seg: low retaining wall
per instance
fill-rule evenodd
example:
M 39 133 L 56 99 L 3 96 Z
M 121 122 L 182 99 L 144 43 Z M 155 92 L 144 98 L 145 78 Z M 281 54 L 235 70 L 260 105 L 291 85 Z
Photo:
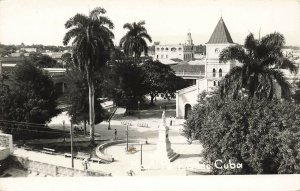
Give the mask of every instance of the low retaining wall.
M 85 171 L 61 166 L 58 166 L 50 164 L 37 161 L 29 160 L 30 159 L 15 156 L 11 156 L 11 161 L 10 165 L 16 168 L 19 168 L 29 170 L 27 171 L 32 171 L 44 174 L 48 176 L 54 176 L 52 177 L 63 176 L 71 177 L 76 176 L 111 176 L 111 173 L 107 173 L 98 171 L 89 170 Z
M 104 149 L 108 147 L 113 145 L 126 143 L 126 140 L 115 140 L 117 141 L 113 141 L 107 142 L 98 146 L 96 149 L 96 155 L 101 159 L 109 162 L 113 162 L 114 160 L 113 156 L 111 155 L 106 154 L 104 153 Z M 140 141 L 136 140 L 128 140 L 128 143 L 137 143 Z

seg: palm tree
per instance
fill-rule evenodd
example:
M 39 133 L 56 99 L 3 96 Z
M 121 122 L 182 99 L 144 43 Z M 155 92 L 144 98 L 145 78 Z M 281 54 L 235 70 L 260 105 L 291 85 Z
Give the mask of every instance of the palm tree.
M 137 23 L 135 22 L 131 23 L 133 24 L 128 23 L 124 24 L 123 28 L 129 30 L 126 34 L 120 41 L 120 46 L 124 48 L 124 53 L 128 56 L 134 56 L 134 63 L 136 63 L 138 58 L 140 57 L 142 52 L 144 52 L 146 56 L 148 52 L 148 47 L 146 41 L 147 40 L 151 42 L 153 41 L 147 32 L 146 28 L 144 27 L 145 21 L 141 21 Z
M 247 91 L 249 97 L 265 98 L 271 99 L 274 97 L 276 89 L 275 84 L 276 83 L 280 86 L 283 98 L 287 98 L 291 95 L 290 84 L 286 80 L 283 73 L 279 69 L 288 69 L 292 72 L 297 72 L 297 68 L 294 62 L 291 61 L 284 57 L 281 50 L 285 43 L 284 36 L 281 34 L 276 32 L 267 35 L 258 40 L 254 38 L 253 34 L 251 32 L 245 39 L 244 47 L 238 45 L 236 46 L 231 46 L 223 50 L 220 54 L 220 62 L 225 62 L 233 60 L 239 61 L 243 65 L 233 67 L 221 82 L 219 89 L 222 97 L 230 95 L 236 98 L 242 90 Z
M 84 72 L 87 77 L 88 86 L 89 92 L 89 110 L 90 132 L 90 139 L 91 143 L 94 143 L 94 125 L 95 120 L 94 107 L 94 91 L 95 93 L 94 84 L 95 76 L 96 72 L 101 72 L 103 67 L 108 59 L 110 55 L 110 51 L 113 47 L 113 41 L 114 35 L 111 31 L 114 26 L 110 19 L 101 15 L 106 13 L 105 9 L 98 7 L 89 13 L 89 16 L 78 14 L 68 20 L 65 24 L 66 29 L 69 29 L 65 36 L 63 40 L 63 44 L 67 45 L 72 38 L 73 40 L 72 44 L 74 59 L 74 64 L 80 71 Z

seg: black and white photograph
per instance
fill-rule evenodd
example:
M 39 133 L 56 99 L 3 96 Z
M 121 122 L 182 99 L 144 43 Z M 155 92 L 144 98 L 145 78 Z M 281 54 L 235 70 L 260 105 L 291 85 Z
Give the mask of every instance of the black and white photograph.
M 219 179 L 225 178 L 224 182 L 232 178 L 252 178 L 257 182 L 266 183 L 268 177 L 274 178 L 274 190 L 300 190 L 300 144 L 300 1 L 296 0 L 240 0 L 98 0 L 0 0 L 0 190 L 28 190 L 15 183 L 19 180 L 43 180 L 66 178 L 72 180 L 99 180 L 126 177 L 131 183 L 142 177 L 142 181 L 157 177 L 165 177 L 176 185 L 180 185 L 180 180 L 206 182 L 218 185 Z M 277 180 L 286 180 L 291 182 L 281 185 Z M 127 185 L 128 189 L 141 190 L 136 187 Z M 248 190 L 240 185 L 240 190 Z

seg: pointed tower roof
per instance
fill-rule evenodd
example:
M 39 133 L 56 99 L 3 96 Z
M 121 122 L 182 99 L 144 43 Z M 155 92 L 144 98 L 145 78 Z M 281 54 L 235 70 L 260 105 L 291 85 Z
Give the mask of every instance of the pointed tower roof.
M 221 17 L 211 36 L 207 44 L 218 44 L 233 43 L 232 39 L 228 30 L 222 18 L 223 17 Z

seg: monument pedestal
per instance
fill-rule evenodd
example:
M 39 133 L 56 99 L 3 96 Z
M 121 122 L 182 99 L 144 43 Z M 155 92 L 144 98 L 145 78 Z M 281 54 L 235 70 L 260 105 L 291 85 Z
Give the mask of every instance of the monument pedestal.
M 169 138 L 169 127 L 164 124 L 160 126 L 158 131 L 159 135 L 157 143 L 157 148 L 156 152 L 157 158 L 161 163 L 167 163 L 172 162 L 178 158 L 180 156 L 172 150 L 171 145 Z

